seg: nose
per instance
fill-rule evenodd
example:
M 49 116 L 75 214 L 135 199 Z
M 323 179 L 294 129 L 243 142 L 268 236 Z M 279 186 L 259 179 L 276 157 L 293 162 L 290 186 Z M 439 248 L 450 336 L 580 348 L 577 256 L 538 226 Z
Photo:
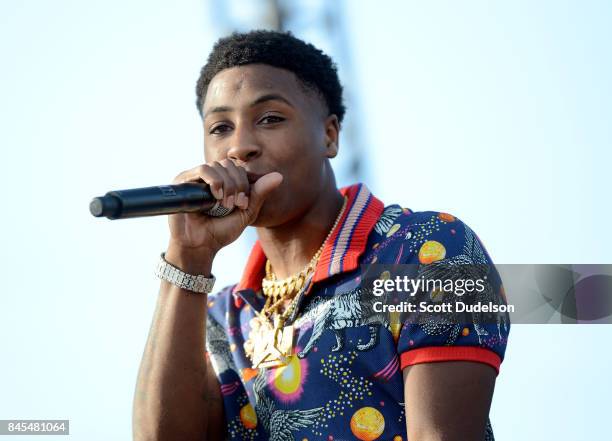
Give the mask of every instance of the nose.
M 261 149 L 252 133 L 247 129 L 237 127 L 234 131 L 232 138 L 229 140 L 231 144 L 227 152 L 227 157 L 235 162 L 241 162 L 245 163 L 257 157 L 261 154 Z

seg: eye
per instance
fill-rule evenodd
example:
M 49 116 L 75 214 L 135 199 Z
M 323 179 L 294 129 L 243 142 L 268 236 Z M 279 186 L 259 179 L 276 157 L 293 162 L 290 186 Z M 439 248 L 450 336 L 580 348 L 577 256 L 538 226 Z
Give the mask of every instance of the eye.
M 271 124 L 281 122 L 285 120 L 285 118 L 275 115 L 267 115 L 260 120 L 260 123 L 269 124 Z
M 230 129 L 232 129 L 226 124 L 218 124 L 210 129 L 209 134 L 214 134 L 212 135 L 218 134 L 222 134 L 226 132 Z

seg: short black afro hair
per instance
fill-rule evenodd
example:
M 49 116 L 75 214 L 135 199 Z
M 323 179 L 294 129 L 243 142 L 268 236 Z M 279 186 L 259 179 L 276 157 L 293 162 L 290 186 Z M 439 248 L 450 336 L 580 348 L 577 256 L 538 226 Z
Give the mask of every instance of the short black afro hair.
M 206 63 L 201 70 L 196 87 L 197 98 L 196 103 L 198 110 L 202 116 L 202 108 L 208 86 L 215 75 L 225 69 L 237 66 L 260 63 L 288 70 L 294 73 L 305 86 L 316 91 L 323 99 L 326 104 L 330 114 L 335 114 L 341 123 L 345 113 L 342 94 L 343 90 L 338 77 L 336 65 L 330 57 L 312 45 L 297 38 L 290 32 L 280 32 L 264 30 L 256 30 L 246 33 L 234 33 L 217 41 Z

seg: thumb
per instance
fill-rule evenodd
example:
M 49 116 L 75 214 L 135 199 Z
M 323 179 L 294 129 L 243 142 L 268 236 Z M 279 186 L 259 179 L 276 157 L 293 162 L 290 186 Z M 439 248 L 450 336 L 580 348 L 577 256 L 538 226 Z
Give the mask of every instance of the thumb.
M 256 181 L 253 186 L 250 193 L 248 211 L 250 221 L 254 221 L 258 214 L 265 200 L 271 192 L 279 186 L 283 180 L 283 176 L 277 172 L 272 172 L 263 176 Z

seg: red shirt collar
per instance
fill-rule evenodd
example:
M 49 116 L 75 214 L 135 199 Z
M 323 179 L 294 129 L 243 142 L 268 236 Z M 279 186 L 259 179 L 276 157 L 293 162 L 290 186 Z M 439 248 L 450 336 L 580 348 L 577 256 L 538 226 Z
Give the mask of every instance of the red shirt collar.
M 373 227 L 383 212 L 384 206 L 380 200 L 373 196 L 364 184 L 356 184 L 351 186 L 340 189 L 341 194 L 348 197 L 347 207 L 337 226 L 324 246 L 321 256 L 316 267 L 313 282 L 318 282 L 339 273 L 355 270 L 358 266 L 358 259 L 365 250 L 367 239 Z M 239 284 L 234 288 L 234 292 L 249 289 L 257 291 L 261 288 L 261 282 L 265 274 L 265 267 L 266 257 L 259 241 L 256 241 L 248 260 Z

